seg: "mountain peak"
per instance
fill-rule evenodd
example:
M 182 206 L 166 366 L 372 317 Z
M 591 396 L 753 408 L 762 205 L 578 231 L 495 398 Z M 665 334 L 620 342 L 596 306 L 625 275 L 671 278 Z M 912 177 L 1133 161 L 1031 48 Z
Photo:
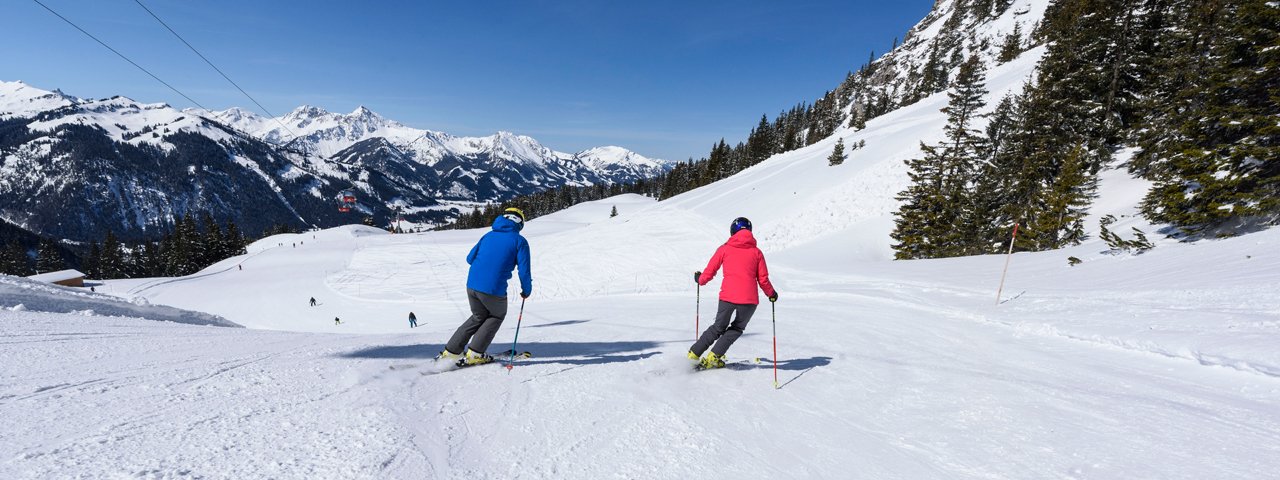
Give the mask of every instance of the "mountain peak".
M 285 116 L 291 118 L 314 118 L 330 114 L 327 110 L 319 107 L 304 104 L 296 108 Z
M 57 89 L 49 91 L 34 87 L 21 81 L 0 81 L 0 118 L 14 117 L 25 117 L 44 111 L 79 103 L 79 99 L 65 94 Z
M 381 118 L 381 116 L 364 106 L 360 105 L 348 116 L 360 117 L 364 117 Z

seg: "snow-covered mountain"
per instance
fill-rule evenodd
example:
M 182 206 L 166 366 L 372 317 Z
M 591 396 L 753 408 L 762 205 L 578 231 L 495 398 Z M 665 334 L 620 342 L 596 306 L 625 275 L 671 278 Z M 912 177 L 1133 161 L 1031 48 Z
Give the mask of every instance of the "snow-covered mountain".
M 216 122 L 160 104 L 144 104 L 121 96 L 91 101 L 35 88 L 20 82 L 0 82 L 0 133 L 0 219 L 38 235 L 84 242 L 99 241 L 109 229 L 124 238 L 155 237 L 167 230 L 176 219 L 187 213 L 211 212 L 219 221 L 234 220 L 246 231 L 255 232 L 276 224 L 329 225 L 344 221 L 330 205 L 340 189 L 349 187 L 348 173 L 311 163 L 313 159 L 288 153 Z
M 168 229 L 182 214 L 208 212 L 220 221 L 234 220 L 250 235 L 273 225 L 327 226 L 361 221 L 366 216 L 381 224 L 393 218 L 397 207 L 410 222 L 442 223 L 476 202 L 493 201 L 561 186 L 625 182 L 660 174 L 666 165 L 620 148 L 608 147 L 571 155 L 542 146 L 533 138 L 501 132 L 489 137 L 459 137 L 406 127 L 361 107 L 349 115 L 333 114 L 314 107 L 302 107 L 276 121 L 236 108 L 213 113 L 138 102 L 123 96 L 97 100 L 79 98 L 17 82 L 0 82 L 0 220 L 39 235 L 84 242 L 97 241 L 109 230 L 124 238 L 154 237 Z M 356 191 L 359 203 L 353 213 L 341 214 L 336 206 L 342 190 Z M 300 137 L 285 142 L 281 121 Z
M 384 117 L 362 106 L 348 114 L 333 113 L 317 107 L 304 105 L 279 118 L 265 118 L 237 108 L 207 113 L 211 117 L 271 143 L 325 157 L 333 156 L 357 144 L 373 138 L 383 139 L 420 164 L 435 168 L 444 182 L 439 190 L 462 199 L 481 200 L 504 197 L 523 184 L 537 187 L 562 184 L 579 185 L 625 183 L 662 174 L 667 168 L 668 162 L 650 159 L 620 147 L 599 147 L 572 154 L 554 150 L 541 144 L 534 138 L 501 131 L 487 137 L 458 137 L 446 133 L 409 127 Z M 350 159 L 353 153 L 342 155 Z

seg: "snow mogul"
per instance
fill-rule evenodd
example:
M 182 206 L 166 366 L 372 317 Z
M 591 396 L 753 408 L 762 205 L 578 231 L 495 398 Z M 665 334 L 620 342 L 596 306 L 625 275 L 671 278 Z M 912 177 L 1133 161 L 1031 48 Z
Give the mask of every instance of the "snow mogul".
M 694 272 L 694 280 L 699 285 L 705 285 L 713 279 L 717 271 L 723 266 L 724 274 L 720 292 L 717 312 L 714 323 L 704 331 L 687 353 L 689 359 L 698 361 L 701 368 L 724 368 L 726 352 L 741 335 L 758 306 L 759 296 L 757 285 L 765 291 L 770 302 L 776 302 L 778 294 L 770 282 L 765 260 L 752 233 L 752 223 L 746 218 L 740 217 L 731 222 L 729 240 L 718 248 L 703 271 Z M 709 347 L 710 352 L 703 356 Z
M 519 234 L 526 220 L 523 211 L 517 208 L 508 208 L 493 221 L 492 230 L 484 235 L 471 250 L 466 259 L 470 266 L 467 282 L 467 295 L 472 315 L 460 325 L 436 359 L 462 359 L 462 363 L 474 365 L 492 362 L 493 357 L 485 353 L 501 325 L 507 312 L 507 284 L 514 269 L 518 268 L 521 287 L 521 298 L 528 298 L 531 293 L 530 252 L 527 240 Z

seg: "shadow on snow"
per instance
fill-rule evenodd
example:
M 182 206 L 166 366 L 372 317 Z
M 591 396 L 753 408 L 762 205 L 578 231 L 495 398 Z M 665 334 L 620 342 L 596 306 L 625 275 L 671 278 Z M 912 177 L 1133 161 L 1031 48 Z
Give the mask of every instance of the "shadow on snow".
M 545 324 L 527 325 L 523 328 L 534 328 L 551 327 L 571 325 L 585 323 L 591 321 L 583 319 L 584 320 L 568 320 Z
M 625 341 L 623 342 L 538 342 L 522 343 L 517 346 L 518 350 L 531 352 L 534 358 L 517 360 L 518 364 L 528 365 L 545 364 L 559 364 L 582 365 L 628 362 L 639 360 L 659 354 L 655 350 L 661 343 L 650 341 Z M 444 348 L 442 344 L 416 344 L 414 345 L 393 345 L 364 348 L 338 355 L 342 358 L 369 359 L 408 359 L 431 360 Z M 509 346 L 495 343 L 489 349 L 494 352 L 508 351 Z

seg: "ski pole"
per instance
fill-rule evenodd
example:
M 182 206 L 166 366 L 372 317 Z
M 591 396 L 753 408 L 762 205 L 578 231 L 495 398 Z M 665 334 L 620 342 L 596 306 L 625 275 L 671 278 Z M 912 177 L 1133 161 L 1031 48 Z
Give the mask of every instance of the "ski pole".
M 696 305 L 697 307 L 695 317 L 695 343 L 698 339 L 700 327 L 700 284 L 697 284 Z
M 507 366 L 506 367 L 509 372 L 513 369 L 514 360 L 518 338 L 518 334 L 522 320 L 523 310 L 526 298 L 522 298 L 521 306 L 519 312 L 517 326 L 513 340 L 513 345 L 510 354 L 510 358 Z
M 776 322 L 776 302 L 771 302 L 772 317 L 773 335 L 774 370 L 774 381 L 775 389 L 779 389 L 777 366 L 777 345 Z

